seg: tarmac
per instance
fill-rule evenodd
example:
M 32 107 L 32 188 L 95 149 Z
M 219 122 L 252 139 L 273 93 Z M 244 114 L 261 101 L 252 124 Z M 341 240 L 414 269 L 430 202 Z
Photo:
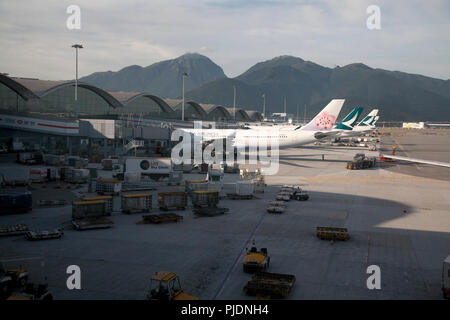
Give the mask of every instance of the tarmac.
M 368 152 L 367 149 L 329 146 L 309 146 L 302 148 L 280 150 L 280 166 L 278 174 L 266 177 L 266 192 L 251 200 L 221 200 L 218 206 L 229 208 L 229 212 L 221 216 L 195 218 L 190 207 L 184 211 L 171 211 L 183 216 L 184 220 L 176 223 L 137 225 L 141 214 L 124 215 L 118 211 L 119 198 L 115 199 L 114 227 L 110 229 L 78 231 L 67 228 L 62 239 L 33 242 L 17 237 L 0 237 L 0 259 L 7 268 L 24 267 L 30 271 L 30 282 L 47 281 L 55 299 L 144 299 L 153 273 L 163 270 L 172 271 L 179 275 L 185 292 L 202 299 L 256 299 L 245 294 L 242 289 L 251 276 L 243 272 L 242 267 L 245 251 L 254 241 L 257 248 L 266 247 L 271 258 L 270 272 L 291 274 L 296 276 L 296 284 L 287 299 L 441 299 L 442 262 L 450 253 L 450 169 L 445 168 L 395 163 L 381 163 L 375 168 L 363 170 L 346 170 L 345 165 L 355 154 L 360 152 L 376 156 L 379 152 Z M 388 150 L 394 138 L 401 151 L 411 157 L 448 161 L 449 140 L 421 134 L 413 136 L 382 137 L 381 148 Z M 31 213 L 0 216 L 0 225 L 24 223 L 34 230 L 52 229 L 69 225 L 71 218 L 71 205 L 63 207 L 47 208 L 34 208 Z M 266 213 L 266 207 L 284 184 L 298 184 L 311 195 L 307 202 L 289 201 L 285 213 L 277 215 Z M 314 231 L 317 226 L 346 227 L 349 231 L 351 240 L 331 242 L 317 238 Z M 69 275 L 65 272 L 69 265 L 78 265 L 81 269 L 81 290 L 69 290 L 65 284 Z M 368 290 L 366 282 L 369 276 L 366 268 L 371 265 L 378 265 L 381 271 L 381 289 Z M 225 192 L 232 192 L 238 174 L 225 174 Z M 164 187 L 153 192 L 153 212 L 157 214 L 156 204 L 157 192 L 183 189 L 179 187 Z M 35 185 L 43 197 L 53 198 L 51 185 L 42 193 L 42 187 Z M 201 174 L 188 174 L 184 178 L 203 178 Z M 85 193 L 88 187 L 84 187 L 71 193 Z

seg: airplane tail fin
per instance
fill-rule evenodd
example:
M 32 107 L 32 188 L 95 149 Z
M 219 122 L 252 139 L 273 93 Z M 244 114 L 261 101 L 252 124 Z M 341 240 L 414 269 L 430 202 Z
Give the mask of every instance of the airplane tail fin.
M 370 126 L 374 119 L 377 115 L 378 113 L 378 109 L 374 109 L 360 122 L 359 122 L 357 126 Z
M 355 125 L 357 121 L 357 120 L 362 112 L 363 108 L 361 107 L 356 107 L 335 127 L 335 129 L 348 130 L 352 130 Z
M 320 131 L 326 131 L 331 130 L 334 125 L 336 120 L 343 105 L 346 99 L 333 99 L 327 106 L 306 125 L 302 127 L 297 129 L 303 130 Z
M 371 126 L 375 126 L 379 118 L 379 116 L 376 116 L 371 124 Z

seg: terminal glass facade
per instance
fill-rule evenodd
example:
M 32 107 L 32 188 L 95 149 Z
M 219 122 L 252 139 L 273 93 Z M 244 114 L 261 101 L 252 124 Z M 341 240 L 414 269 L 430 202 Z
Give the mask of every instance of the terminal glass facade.
M 88 89 L 82 87 L 78 87 L 77 97 L 77 101 L 75 101 L 74 94 L 74 86 L 62 87 L 50 92 L 42 97 L 41 98 L 47 107 L 47 112 L 71 115 L 106 115 L 112 113 L 113 109 L 105 100 L 94 92 Z

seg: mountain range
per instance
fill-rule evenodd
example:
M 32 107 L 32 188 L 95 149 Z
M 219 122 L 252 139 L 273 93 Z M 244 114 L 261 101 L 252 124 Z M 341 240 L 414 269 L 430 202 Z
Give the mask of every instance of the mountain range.
M 344 115 L 354 107 L 360 106 L 365 108 L 365 112 L 369 112 L 371 108 L 378 108 L 383 121 L 437 121 L 450 120 L 450 80 L 443 80 L 415 74 L 372 68 L 359 62 L 340 67 L 329 68 L 294 56 L 281 56 L 256 64 L 236 78 L 227 78 L 222 69 L 208 58 L 198 54 L 186 54 L 178 58 L 157 63 L 144 68 L 139 66 L 129 66 L 117 72 L 98 72 L 80 79 L 110 91 L 146 91 L 168 98 L 179 98 L 181 94 L 181 73 L 186 72 L 190 75 L 185 81 L 185 97 L 201 103 L 221 104 L 227 106 L 233 106 L 233 86 L 237 89 L 236 102 L 237 106 L 246 109 L 263 111 L 263 100 L 262 95 L 266 93 L 266 114 L 284 111 L 284 102 L 286 98 L 286 112 L 295 115 L 299 114 L 299 119 L 303 119 L 306 109 L 306 118 L 310 118 L 333 98 L 343 98 L 347 100 L 340 115 Z
M 80 81 L 92 84 L 109 91 L 149 92 L 164 98 L 173 98 L 181 95 L 182 89 L 182 74 L 187 72 L 188 76 L 185 80 L 185 90 L 188 91 L 198 87 L 205 83 L 226 77 L 222 69 L 207 57 L 196 53 L 188 53 L 175 59 L 158 62 L 146 67 L 142 67 L 137 65 L 128 66 L 116 72 L 109 71 L 105 72 L 96 72 L 86 77 L 80 78 Z

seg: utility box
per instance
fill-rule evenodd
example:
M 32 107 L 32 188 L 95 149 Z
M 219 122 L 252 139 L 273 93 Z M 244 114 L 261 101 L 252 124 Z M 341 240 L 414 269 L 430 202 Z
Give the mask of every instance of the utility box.
M 152 207 L 152 194 L 130 194 L 128 195 L 122 195 L 121 202 L 121 209 L 123 213 L 129 213 L 127 214 L 138 212 L 150 212 Z

